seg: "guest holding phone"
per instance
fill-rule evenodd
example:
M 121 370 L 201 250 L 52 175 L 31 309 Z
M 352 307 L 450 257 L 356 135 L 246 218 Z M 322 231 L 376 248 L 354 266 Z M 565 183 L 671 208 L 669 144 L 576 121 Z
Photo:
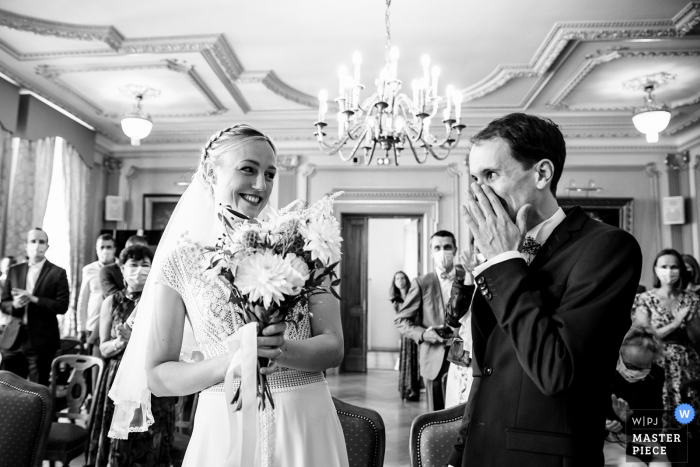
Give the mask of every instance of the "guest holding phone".
M 419 355 L 420 375 L 424 378 L 429 410 L 442 410 L 445 406 L 441 380 L 449 368 L 449 363 L 446 359 L 447 352 L 446 345 L 453 332 L 445 322 L 445 307 L 449 300 L 455 274 L 454 267 L 454 257 L 456 249 L 455 236 L 450 232 L 442 230 L 434 233 L 430 240 L 430 251 L 436 271 L 419 277 L 412 282 L 403 304 L 395 318 L 395 326 L 404 336 L 413 339 L 420 347 Z

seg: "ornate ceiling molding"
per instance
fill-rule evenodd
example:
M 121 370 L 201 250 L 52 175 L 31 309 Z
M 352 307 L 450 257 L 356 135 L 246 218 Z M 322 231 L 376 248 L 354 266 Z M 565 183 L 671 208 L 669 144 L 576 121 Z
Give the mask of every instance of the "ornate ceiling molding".
M 294 89 L 285 83 L 278 77 L 274 71 L 246 71 L 240 74 L 236 81 L 240 84 L 245 83 L 262 83 L 268 89 L 278 95 L 286 99 L 308 107 L 314 108 L 318 106 L 318 99 Z
M 50 59 L 60 57 L 84 57 L 147 54 L 200 53 L 204 58 L 244 113 L 253 110 L 236 85 L 237 78 L 245 71 L 242 64 L 222 34 L 162 37 L 126 38 L 113 26 L 101 26 L 81 25 L 53 22 L 20 15 L 0 9 L 0 26 L 47 36 L 101 42 L 108 48 L 55 52 L 23 53 L 0 39 L 0 48 L 19 61 Z M 267 88 L 286 99 L 313 108 L 318 104 L 314 98 L 293 88 L 282 81 L 271 69 L 260 80 Z
M 526 77 L 538 77 L 546 74 L 571 41 L 583 41 L 587 42 L 598 41 L 642 39 L 666 39 L 682 37 L 700 22 L 700 2 L 692 2 L 670 20 L 617 21 L 583 22 L 559 22 L 555 24 L 529 64 L 508 64 L 500 65 L 489 75 L 478 83 L 462 90 L 463 102 L 468 102 L 494 92 L 512 79 Z
M 614 111 L 632 110 L 635 106 L 578 106 L 568 104 L 565 100 L 581 83 L 588 75 L 600 65 L 625 58 L 665 58 L 696 57 L 700 56 L 700 51 L 696 50 L 630 50 L 625 47 L 612 47 L 587 56 L 572 77 L 545 107 L 556 110 L 593 111 L 609 110 Z M 688 98 L 674 101 L 668 106 L 674 108 L 686 105 L 691 105 L 700 101 L 700 93 Z
M 700 120 L 700 109 L 692 114 L 688 118 L 672 128 L 670 128 L 665 132 L 671 135 L 674 135 L 679 132 L 687 128 L 692 126 Z
M 92 101 L 60 79 L 61 74 L 74 73 L 119 71 L 164 69 L 185 75 L 193 86 L 202 94 L 213 108 L 210 112 L 190 113 L 180 113 L 152 114 L 153 117 L 160 118 L 171 117 L 175 118 L 182 117 L 193 117 L 217 115 L 227 112 L 227 110 L 198 74 L 193 67 L 174 60 L 166 60 L 150 63 L 107 65 L 78 65 L 59 67 L 40 65 L 36 67 L 36 73 L 44 77 L 62 89 L 80 100 L 87 105 L 98 115 L 113 119 L 118 118 L 120 114 L 107 112 Z
M 112 26 L 100 26 L 82 25 L 49 21 L 39 19 L 16 14 L 9 11 L 0 9 L 0 26 L 5 26 L 14 29 L 30 32 L 37 34 L 62 38 L 89 41 L 98 41 L 106 43 L 109 47 L 115 49 L 119 47 L 125 38 Z

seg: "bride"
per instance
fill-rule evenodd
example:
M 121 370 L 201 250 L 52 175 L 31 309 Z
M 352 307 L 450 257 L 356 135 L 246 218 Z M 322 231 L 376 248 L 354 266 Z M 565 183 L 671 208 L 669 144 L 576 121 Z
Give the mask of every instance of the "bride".
M 222 228 L 217 216 L 217 206 L 228 205 L 251 218 L 257 218 L 268 202 L 276 173 L 276 148 L 268 137 L 249 125 L 239 124 L 212 135 L 202 151 L 199 166 L 192 183 L 180 199 L 157 250 L 152 271 L 144 290 L 130 343 L 110 394 L 116 405 L 110 436 L 124 439 L 129 432 L 145 430 L 152 421 L 149 396 L 180 396 L 200 392 L 193 433 L 184 460 L 183 466 L 238 465 L 230 459 L 241 459 L 241 451 L 252 448 L 240 439 L 251 436 L 241 424 L 239 411 L 229 417 L 229 405 L 222 385 L 232 357 L 225 341 L 243 324 L 234 317 L 227 299 L 228 290 L 220 278 L 203 273 L 206 266 L 203 247 L 214 245 Z M 259 371 L 267 375 L 274 402 L 274 409 L 259 410 L 260 432 L 255 438 L 255 465 L 294 466 L 348 466 L 344 436 L 322 371 L 340 364 L 343 357 L 343 341 L 338 302 L 330 295 L 311 297 L 300 324 L 287 327 L 284 322 L 267 327 L 257 339 L 258 357 L 269 357 L 271 364 Z M 233 385 L 240 385 L 240 377 L 235 377 Z

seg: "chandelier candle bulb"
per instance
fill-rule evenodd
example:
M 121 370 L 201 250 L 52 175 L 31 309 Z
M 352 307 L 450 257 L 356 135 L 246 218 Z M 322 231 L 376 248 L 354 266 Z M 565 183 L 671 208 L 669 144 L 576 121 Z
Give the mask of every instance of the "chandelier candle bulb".
M 357 52 L 356 51 L 353 55 L 354 75 L 354 79 L 357 84 L 361 83 L 360 82 L 360 69 L 362 61 L 361 53 Z
M 390 56 L 391 72 L 391 80 L 396 80 L 398 75 L 397 76 L 397 72 L 399 53 L 399 49 L 396 47 L 392 47 L 390 51 Z
M 438 79 L 440 74 L 440 70 L 438 66 L 433 66 L 432 71 L 432 87 L 433 95 L 436 96 L 438 95 Z
M 456 123 L 460 125 L 461 114 L 461 110 L 462 96 L 461 92 L 457 91 L 455 91 L 453 99 L 454 99 L 455 109 L 455 115 Z
M 347 79 L 347 68 L 343 65 L 342 64 L 339 68 L 338 74 L 339 80 L 339 97 L 343 97 L 345 94 L 345 87 L 347 82 L 346 77 Z
M 319 109 L 318 122 L 324 122 L 325 114 L 327 111 L 327 103 L 328 95 L 327 90 L 323 89 L 319 92 Z
M 447 98 L 446 105 L 445 120 L 447 120 L 451 118 L 451 112 L 452 100 L 454 92 L 454 88 L 452 85 L 448 85 L 446 91 L 446 100 Z
M 430 59 L 428 55 L 423 55 L 422 60 L 421 58 L 421 63 L 423 67 L 424 75 L 424 79 L 426 83 L 428 83 L 430 78 Z

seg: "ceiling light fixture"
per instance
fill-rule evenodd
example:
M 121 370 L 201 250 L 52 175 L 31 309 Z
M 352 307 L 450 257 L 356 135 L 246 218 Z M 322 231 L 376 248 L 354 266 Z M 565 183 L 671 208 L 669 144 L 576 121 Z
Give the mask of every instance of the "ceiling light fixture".
M 663 104 L 655 104 L 652 93 L 655 87 L 654 83 L 648 83 L 644 89 L 647 94 L 645 98 L 645 104 L 643 107 L 634 109 L 633 114 L 633 123 L 637 130 L 645 134 L 648 143 L 656 143 L 659 139 L 659 133 L 667 128 L 671 118 L 671 114 L 667 106 Z
M 364 162 L 367 166 L 372 162 L 377 145 L 384 151 L 384 155 L 376 161 L 380 165 L 389 165 L 393 155 L 393 164 L 398 165 L 401 152 L 407 144 L 418 164 L 425 163 L 431 154 L 436 160 L 444 160 L 457 145 L 465 125 L 461 124 L 462 94 L 452 86 L 448 86 L 442 118 L 446 133 L 442 140 L 430 134 L 430 126 L 437 113 L 443 99 L 438 96 L 438 79 L 441 72 L 437 66 L 430 67 L 430 58 L 426 55 L 422 57 L 423 78 L 412 81 L 412 99 L 400 92 L 402 83 L 397 77 L 399 49 L 391 46 L 389 11 L 391 0 L 386 0 L 385 24 L 386 28 L 386 63 L 375 82 L 377 86 L 376 91 L 364 101 L 360 102 L 360 94 L 364 87 L 360 82 L 361 55 L 357 52 L 353 55 L 354 72 L 351 76 L 344 65 L 339 70 L 339 96 L 335 99 L 339 108 L 336 118 L 338 125 L 338 140 L 332 144 L 324 142 L 325 115 L 328 110 L 328 92 L 324 89 L 320 91 L 318 121 L 314 124 L 317 130 L 315 134 L 321 150 L 328 155 L 338 154 L 343 161 L 356 160 L 355 155 L 361 146 L 364 153 Z M 349 141 L 353 141 L 353 147 L 348 157 L 344 157 L 341 150 Z M 439 156 L 434 147 L 447 150 Z M 422 156 L 417 153 L 416 146 L 424 148 Z
M 656 143 L 659 139 L 659 133 L 666 129 L 671 119 L 671 114 L 667 105 L 663 104 L 657 104 L 654 100 L 653 91 L 661 86 L 666 84 L 671 81 L 675 80 L 676 76 L 669 73 L 662 72 L 639 77 L 623 83 L 624 88 L 634 90 L 643 90 L 646 94 L 643 107 L 634 108 L 632 120 L 634 125 L 637 130 L 646 135 L 646 139 L 648 143 Z
M 135 97 L 136 101 L 133 112 L 124 116 L 121 121 L 121 126 L 123 131 L 131 140 L 131 145 L 136 146 L 140 146 L 140 141 L 148 136 L 152 130 L 153 124 L 150 116 L 144 113 L 141 106 L 143 99 L 160 96 L 160 91 L 146 87 L 133 85 L 129 85 L 121 89 L 123 93 L 131 95 Z

